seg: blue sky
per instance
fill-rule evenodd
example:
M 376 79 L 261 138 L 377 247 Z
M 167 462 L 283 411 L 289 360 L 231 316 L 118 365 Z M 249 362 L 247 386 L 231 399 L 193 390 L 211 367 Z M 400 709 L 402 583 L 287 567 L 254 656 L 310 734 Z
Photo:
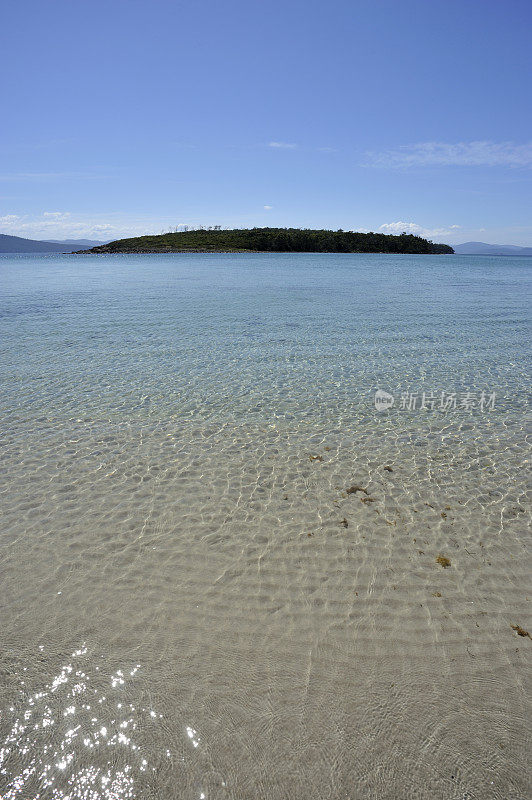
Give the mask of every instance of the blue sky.
M 37 238 L 87 237 L 105 239 L 165 230 L 181 224 L 243 227 L 271 225 L 416 232 L 450 244 L 469 240 L 532 245 L 532 118 L 530 98 L 532 2 L 525 0 L 333 0 L 327 4 L 312 0 L 259 3 L 247 0 L 169 2 L 165 0 L 50 0 L 18 0 L 4 5 L 0 37 L 3 124 L 0 129 L 0 232 Z

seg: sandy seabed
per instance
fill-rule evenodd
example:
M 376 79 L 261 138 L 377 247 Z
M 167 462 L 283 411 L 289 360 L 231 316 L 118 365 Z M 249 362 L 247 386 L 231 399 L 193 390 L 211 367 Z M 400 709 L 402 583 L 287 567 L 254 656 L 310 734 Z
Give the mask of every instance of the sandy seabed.
M 45 459 L 13 437 L 4 445 L 2 461 L 12 484 L 4 525 L 12 532 L 3 562 L 5 615 L 2 656 L 3 799 L 36 797 L 245 798 L 526 798 L 527 794 L 527 671 L 532 642 L 510 627 L 530 621 L 525 542 L 528 514 L 514 477 L 523 469 L 511 432 L 506 441 L 472 438 L 464 447 L 458 422 L 445 430 L 373 437 L 363 431 L 353 440 L 334 427 L 320 434 L 302 426 L 176 428 L 164 424 L 140 431 L 78 423 L 69 430 L 40 423 Z M 30 493 L 25 477 L 35 467 Z

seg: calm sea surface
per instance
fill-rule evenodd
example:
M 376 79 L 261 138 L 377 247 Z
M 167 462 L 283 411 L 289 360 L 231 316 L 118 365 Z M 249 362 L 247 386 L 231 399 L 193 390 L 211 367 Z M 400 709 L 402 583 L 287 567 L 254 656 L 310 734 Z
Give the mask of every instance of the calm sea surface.
M 528 783 L 530 639 L 511 627 L 532 631 L 528 487 L 530 451 L 526 431 L 530 384 L 530 314 L 532 259 L 494 257 L 286 254 L 153 256 L 0 256 L 0 568 L 2 573 L 0 663 L 0 797 L 4 800 L 212 800 L 526 800 Z M 375 407 L 375 391 L 386 391 L 384 411 Z

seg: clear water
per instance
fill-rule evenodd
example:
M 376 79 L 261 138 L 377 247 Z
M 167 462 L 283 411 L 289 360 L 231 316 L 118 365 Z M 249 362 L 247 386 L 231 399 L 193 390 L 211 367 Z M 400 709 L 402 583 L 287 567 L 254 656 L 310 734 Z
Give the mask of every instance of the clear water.
M 372 799 L 526 798 L 528 783 L 527 668 L 532 642 L 510 626 L 532 631 L 527 489 L 529 455 L 526 428 L 530 374 L 530 259 L 456 256 L 194 254 L 158 256 L 5 256 L 0 258 L 1 500 L 0 796 L 2 800 L 98 798 Z M 373 403 L 377 388 L 394 395 L 394 406 L 380 413 Z

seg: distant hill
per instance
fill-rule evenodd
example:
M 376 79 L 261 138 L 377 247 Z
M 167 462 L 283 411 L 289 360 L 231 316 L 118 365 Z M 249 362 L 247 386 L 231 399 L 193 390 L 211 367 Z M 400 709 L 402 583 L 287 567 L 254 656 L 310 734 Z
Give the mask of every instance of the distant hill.
M 64 252 L 69 250 L 67 245 L 42 241 L 27 239 L 4 234 L 0 234 L 0 253 L 43 253 Z
M 454 245 L 454 250 L 456 254 L 478 255 L 509 255 L 532 256 L 532 247 L 524 247 L 509 245 L 497 245 L 480 242 L 467 242 L 459 245 Z
M 185 252 L 312 252 L 436 254 L 453 253 L 453 248 L 444 244 L 435 244 L 420 237 L 404 234 L 398 236 L 373 233 L 287 228 L 254 228 L 227 230 L 198 230 L 147 236 L 119 240 L 78 252 L 93 253 L 162 253 Z
M 44 240 L 56 244 L 72 246 L 72 248 L 89 248 L 102 245 L 107 244 L 109 240 L 105 240 L 77 239 L 73 239 L 57 240 L 54 239 L 50 240 Z
M 44 241 L 28 239 L 4 234 L 0 234 L 0 253 L 67 253 L 79 248 L 97 246 L 102 244 L 102 241 L 83 239 L 73 239 L 61 241 L 57 240 L 50 240 Z

